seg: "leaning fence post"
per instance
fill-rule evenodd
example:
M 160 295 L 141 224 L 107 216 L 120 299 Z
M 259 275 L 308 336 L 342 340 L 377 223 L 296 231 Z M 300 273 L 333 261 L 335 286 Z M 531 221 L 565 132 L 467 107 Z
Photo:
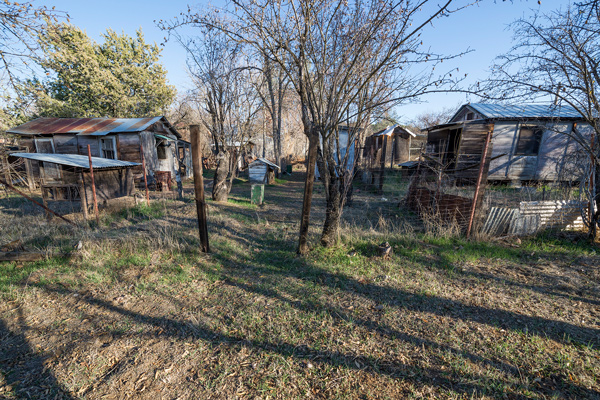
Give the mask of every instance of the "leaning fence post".
M 483 151 L 482 153 L 480 166 L 477 181 L 471 209 L 467 231 L 466 235 L 467 239 L 470 237 L 471 232 L 476 209 L 480 190 L 481 184 L 483 177 L 488 150 L 489 145 L 491 138 L 492 132 L 490 129 L 487 133 Z
M 89 144 L 87 146 L 90 171 L 92 187 L 93 199 L 95 216 L 98 227 L 100 226 L 99 219 L 98 205 L 97 202 L 96 189 L 94 175 L 93 167 L 92 163 L 91 148 Z
M 207 226 L 206 206 L 204 192 L 202 161 L 202 157 L 200 149 L 200 140 L 199 125 L 190 125 L 190 136 L 192 147 L 192 155 L 195 195 L 198 220 L 200 243 L 200 250 L 205 253 L 210 252 L 209 245 Z

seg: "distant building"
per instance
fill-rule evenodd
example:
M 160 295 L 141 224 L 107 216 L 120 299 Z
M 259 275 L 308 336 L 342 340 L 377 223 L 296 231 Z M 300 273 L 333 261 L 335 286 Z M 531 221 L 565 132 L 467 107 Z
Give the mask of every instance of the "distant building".
M 426 151 L 427 156 L 438 161 L 448 173 L 460 178 L 475 179 L 477 174 L 488 130 L 492 132 L 489 154 L 491 158 L 488 175 L 489 181 L 553 181 L 572 182 L 580 180 L 587 161 L 581 158 L 580 146 L 568 135 L 576 128 L 584 137 L 591 134 L 591 129 L 575 109 L 565 106 L 523 104 L 525 105 L 506 105 L 475 103 L 463 105 L 447 123 L 427 128 L 428 133 Z
M 419 136 L 410 130 L 399 125 L 395 125 L 382 130 L 366 138 L 363 153 L 364 159 L 375 168 L 379 168 L 381 161 L 394 165 L 409 161 L 411 154 L 411 142 Z
M 157 172 L 168 173 L 173 180 L 178 173 L 183 177 L 192 177 L 191 146 L 189 142 L 182 140 L 181 136 L 164 116 L 144 118 L 40 118 L 8 130 L 7 133 L 16 135 L 20 144 L 30 153 L 57 154 L 75 154 L 88 156 L 87 146 L 90 145 L 92 156 L 108 159 L 141 163 L 143 151 L 146 167 L 146 172 L 149 180 L 153 182 Z M 54 163 L 31 160 L 31 169 L 35 179 L 44 184 L 61 181 L 61 169 Z M 143 179 L 142 167 L 138 165 L 133 168 L 134 179 L 139 182 Z

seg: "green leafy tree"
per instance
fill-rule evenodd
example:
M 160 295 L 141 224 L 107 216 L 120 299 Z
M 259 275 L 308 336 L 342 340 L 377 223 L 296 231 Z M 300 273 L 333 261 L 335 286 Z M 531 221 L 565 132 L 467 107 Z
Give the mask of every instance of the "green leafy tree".
M 46 70 L 47 78 L 38 85 L 34 85 L 37 89 L 30 92 L 35 99 L 38 116 L 81 117 L 139 117 L 164 114 L 174 99 L 176 92 L 174 87 L 167 84 L 166 72 L 159 60 L 161 49 L 155 44 L 146 44 L 142 31 L 138 30 L 135 37 L 117 33 L 109 29 L 103 36 L 104 43 L 97 43 L 89 38 L 85 32 L 74 26 L 66 24 L 58 24 L 51 27 L 45 36 L 39 39 L 46 56 L 41 62 L 41 66 Z

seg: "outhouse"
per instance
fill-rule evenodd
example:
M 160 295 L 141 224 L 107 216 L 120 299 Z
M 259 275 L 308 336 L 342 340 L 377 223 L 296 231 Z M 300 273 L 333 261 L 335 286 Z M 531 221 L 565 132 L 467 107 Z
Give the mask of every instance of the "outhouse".
M 249 181 L 252 183 L 265 184 L 274 184 L 275 172 L 281 170 L 277 165 L 264 158 L 258 158 L 250 163 L 248 167 L 249 175 Z

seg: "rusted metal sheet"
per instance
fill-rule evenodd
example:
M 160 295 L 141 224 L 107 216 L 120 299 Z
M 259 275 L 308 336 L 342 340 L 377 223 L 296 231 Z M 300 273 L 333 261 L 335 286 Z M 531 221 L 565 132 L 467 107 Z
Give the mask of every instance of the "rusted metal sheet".
M 157 122 L 161 121 L 169 127 L 178 138 L 180 136 L 164 117 L 158 116 L 159 117 L 135 118 L 39 118 L 9 130 L 8 133 L 23 135 L 36 135 L 67 134 L 102 136 L 111 133 L 142 132 Z

